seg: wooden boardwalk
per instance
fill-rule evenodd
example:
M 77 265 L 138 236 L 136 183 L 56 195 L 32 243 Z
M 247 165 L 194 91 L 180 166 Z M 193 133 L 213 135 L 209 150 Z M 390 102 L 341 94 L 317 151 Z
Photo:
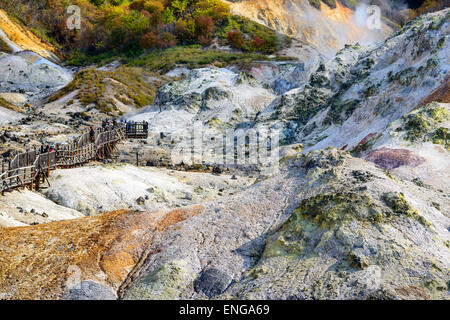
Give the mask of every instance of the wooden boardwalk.
M 51 170 L 59 168 L 67 168 L 82 165 L 93 160 L 101 160 L 110 158 L 116 150 L 117 144 L 127 138 L 127 132 L 121 127 L 109 128 L 102 130 L 95 130 L 82 135 L 79 139 L 71 143 L 62 145 L 57 145 L 54 150 L 50 148 L 44 152 L 41 150 L 34 150 L 23 153 L 17 154 L 12 161 L 1 161 L 0 188 L 1 193 L 12 190 L 22 188 L 38 189 L 41 183 L 45 182 L 49 176 Z
M 144 121 L 142 122 L 133 122 L 127 123 L 125 127 L 126 129 L 126 135 L 128 139 L 147 139 L 148 137 L 148 123 Z

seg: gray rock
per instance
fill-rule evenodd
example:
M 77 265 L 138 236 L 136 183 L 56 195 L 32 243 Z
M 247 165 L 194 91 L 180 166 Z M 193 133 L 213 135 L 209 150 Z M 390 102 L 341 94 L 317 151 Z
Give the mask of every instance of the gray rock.
M 145 203 L 145 198 L 141 196 L 142 197 L 137 198 L 136 200 L 137 204 L 142 205 L 146 204 Z
M 225 273 L 215 268 L 210 268 L 201 272 L 200 276 L 195 282 L 195 289 L 197 293 L 203 293 L 210 298 L 218 295 L 223 293 L 232 282 L 232 278 Z
M 93 281 L 87 280 L 88 281 L 83 281 L 73 288 L 69 290 L 63 298 L 65 300 L 116 300 L 117 298 L 115 294 L 112 289 L 106 286 Z

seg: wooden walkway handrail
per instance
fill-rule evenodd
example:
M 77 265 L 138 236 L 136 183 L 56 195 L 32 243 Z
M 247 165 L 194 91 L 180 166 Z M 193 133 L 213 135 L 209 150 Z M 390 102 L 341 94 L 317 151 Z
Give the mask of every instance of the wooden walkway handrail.
M 12 160 L 7 162 L 2 160 L 1 164 L 0 181 L 0 192 L 3 193 L 14 189 L 30 187 L 30 189 L 39 188 L 40 183 L 45 181 L 48 177 L 51 170 L 58 168 L 66 168 L 84 164 L 92 160 L 100 160 L 110 158 L 115 150 L 116 144 L 125 139 L 125 135 L 121 127 L 115 127 L 103 132 L 95 132 L 95 141 L 91 141 L 90 133 L 86 133 L 80 136 L 75 142 L 56 146 L 55 150 L 45 152 L 41 152 L 34 150 L 18 154 Z

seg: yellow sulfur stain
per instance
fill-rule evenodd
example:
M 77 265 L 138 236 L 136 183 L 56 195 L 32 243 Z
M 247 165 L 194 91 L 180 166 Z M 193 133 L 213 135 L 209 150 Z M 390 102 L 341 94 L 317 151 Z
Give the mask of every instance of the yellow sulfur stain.
M 17 46 L 23 50 L 28 50 L 32 51 L 49 60 L 53 61 L 58 62 L 59 59 L 56 55 L 56 49 L 50 45 L 44 42 L 36 36 L 31 32 L 24 29 L 10 19 L 4 10 L 0 9 L 0 27 L 11 41 L 15 43 Z

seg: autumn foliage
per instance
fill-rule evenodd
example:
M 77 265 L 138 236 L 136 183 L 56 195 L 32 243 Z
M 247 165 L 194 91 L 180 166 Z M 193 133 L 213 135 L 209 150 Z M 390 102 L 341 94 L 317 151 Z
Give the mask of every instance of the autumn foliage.
M 247 26 L 243 25 L 241 17 L 238 19 L 230 14 L 229 6 L 220 0 L 136 0 L 132 1 L 112 0 L 37 0 L 33 1 L 23 0 L 2 0 L 4 8 L 7 12 L 46 40 L 66 50 L 68 54 L 74 51 L 80 51 L 86 54 L 95 55 L 108 52 L 112 50 L 126 52 L 139 52 L 143 50 L 164 49 L 178 44 L 182 45 L 197 44 L 207 46 L 213 43 L 215 39 L 222 44 L 228 44 L 237 49 L 248 51 L 273 52 L 276 44 L 276 37 L 273 31 L 261 26 L 255 27 L 256 23 L 246 22 Z M 66 23 L 69 16 L 67 9 L 70 4 L 76 5 L 81 8 L 81 30 L 69 30 Z
M 425 0 L 421 5 L 420 7 L 415 10 L 411 9 L 410 10 L 410 17 L 411 19 L 426 13 L 434 12 L 440 10 L 441 10 L 449 6 L 450 6 L 450 1 L 448 0 Z

